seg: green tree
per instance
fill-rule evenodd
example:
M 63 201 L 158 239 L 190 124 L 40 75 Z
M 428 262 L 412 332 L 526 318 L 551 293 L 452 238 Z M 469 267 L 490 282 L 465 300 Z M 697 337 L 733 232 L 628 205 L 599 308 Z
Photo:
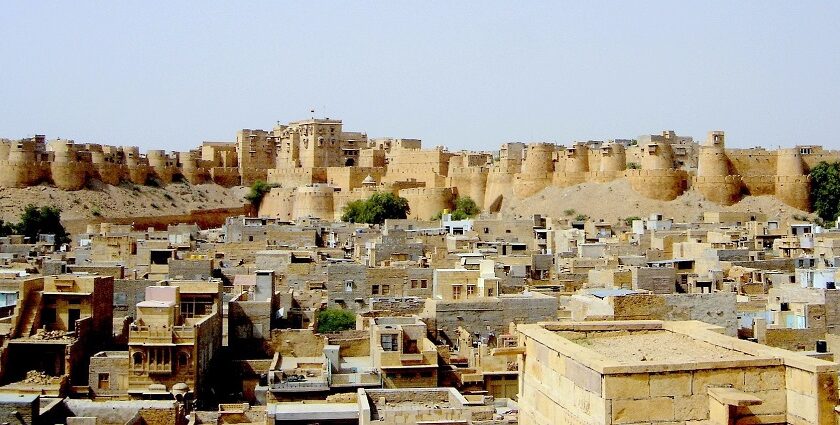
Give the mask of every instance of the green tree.
M 840 212 L 840 162 L 836 162 L 828 163 L 823 161 L 812 168 L 810 173 L 811 181 L 811 200 L 812 210 L 816 212 L 820 218 L 827 222 L 835 222 Z
M 60 208 L 53 206 L 44 206 L 39 208 L 32 204 L 28 204 L 25 208 L 20 217 L 20 222 L 15 227 L 16 233 L 29 238 L 32 242 L 37 241 L 39 234 L 51 234 L 55 235 L 55 246 L 71 241 L 65 229 L 60 220 Z
M 260 180 L 257 180 L 251 185 L 249 193 L 245 195 L 245 199 L 249 201 L 253 206 L 257 210 L 258 210 L 265 195 L 270 192 L 271 188 L 275 186 Z
M 630 162 L 628 163 L 627 164 L 627 169 L 641 169 L 641 167 L 638 163 L 634 162 Z
M 387 219 L 405 219 L 410 211 L 407 199 L 389 193 L 377 192 L 372 195 L 366 200 L 359 200 L 351 202 L 344 207 L 343 211 L 342 220 L 347 222 L 375 224 L 382 224 Z
M 0 237 L 5 236 L 7 236 L 15 233 L 15 226 L 13 223 L 9 223 L 5 222 L 2 220 L 0 220 Z
M 478 215 L 481 211 L 473 199 L 468 196 L 459 197 L 456 198 L 455 207 L 451 214 L 451 220 L 463 220 Z M 432 220 L 437 220 L 442 217 L 443 211 L 441 211 L 432 218 Z
M 326 308 L 328 309 L 321 310 L 318 315 L 318 325 L 317 329 L 318 333 L 332 333 L 355 328 L 356 320 L 355 314 L 351 311 L 337 308 Z

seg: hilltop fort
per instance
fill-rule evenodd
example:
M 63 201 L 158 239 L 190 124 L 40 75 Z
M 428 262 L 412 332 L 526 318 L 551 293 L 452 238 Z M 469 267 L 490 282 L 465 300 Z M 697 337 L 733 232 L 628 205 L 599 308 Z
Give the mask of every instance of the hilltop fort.
M 451 206 L 457 196 L 469 196 L 486 211 L 493 212 L 552 186 L 561 188 L 588 182 L 603 183 L 625 178 L 634 191 L 647 198 L 668 201 L 693 188 L 709 201 L 729 206 L 748 196 L 772 195 L 788 205 L 806 211 L 810 208 L 808 171 L 820 161 L 840 160 L 840 151 L 830 151 L 811 144 L 776 150 L 725 148 L 725 132 L 712 130 L 701 144 L 671 131 L 622 140 L 576 142 L 568 146 L 545 143 L 506 143 L 496 152 L 450 151 L 443 147 L 423 148 L 419 139 L 369 138 L 365 133 L 344 131 L 342 120 L 316 118 L 276 125 L 272 130 L 239 130 L 234 142 L 204 142 L 197 149 L 181 152 L 150 150 L 142 155 L 138 147 L 83 144 L 61 139 L 47 141 L 44 135 L 14 141 L 0 140 L 0 163 L 6 171 L 0 175 L 1 187 L 27 187 L 47 183 L 64 190 L 82 190 L 94 179 L 113 186 L 127 181 L 138 185 L 185 181 L 191 184 L 214 183 L 225 187 L 248 186 L 261 179 L 275 186 L 260 205 L 260 215 L 292 220 L 303 217 L 338 218 L 347 202 L 366 198 L 375 191 L 389 191 L 409 200 L 412 218 L 426 219 Z

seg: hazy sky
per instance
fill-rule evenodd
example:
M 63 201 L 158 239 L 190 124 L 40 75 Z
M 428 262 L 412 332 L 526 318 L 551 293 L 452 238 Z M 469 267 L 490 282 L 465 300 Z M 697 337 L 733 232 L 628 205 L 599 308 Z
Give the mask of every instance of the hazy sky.
M 0 137 L 17 138 L 39 133 L 86 142 L 137 145 L 144 149 L 188 150 L 206 140 L 232 140 L 240 128 L 271 128 L 275 122 L 308 118 L 313 107 L 317 115 L 343 119 L 346 130 L 365 131 L 372 137 L 391 136 L 423 139 L 425 146 L 445 145 L 453 149 L 495 149 L 506 141 L 550 141 L 563 144 L 578 139 L 631 138 L 668 129 L 703 139 L 707 130 L 725 129 L 729 146 L 775 146 L 816 143 L 840 149 L 840 2 L 746 2 L 729 0 L 693 2 L 620 1 L 614 2 L 361 2 L 160 2 L 0 2 Z

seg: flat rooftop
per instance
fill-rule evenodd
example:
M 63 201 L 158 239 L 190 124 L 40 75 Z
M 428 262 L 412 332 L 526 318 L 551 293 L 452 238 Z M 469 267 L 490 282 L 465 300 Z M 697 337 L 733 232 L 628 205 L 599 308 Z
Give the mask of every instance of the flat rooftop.
M 840 365 L 786 350 L 770 347 L 721 334 L 722 328 L 697 321 L 629 321 L 575 322 L 549 322 L 521 325 L 516 328 L 521 334 L 548 349 L 602 375 L 609 374 L 652 373 L 678 371 L 784 365 L 788 365 L 814 372 L 839 371 Z
M 580 345 L 605 356 L 622 364 L 632 364 L 640 362 L 705 362 L 755 359 L 753 355 L 725 348 L 692 338 L 688 336 L 663 330 L 655 331 L 628 331 L 612 333 L 606 333 L 602 335 L 583 336 L 579 338 L 569 335 L 570 339 Z

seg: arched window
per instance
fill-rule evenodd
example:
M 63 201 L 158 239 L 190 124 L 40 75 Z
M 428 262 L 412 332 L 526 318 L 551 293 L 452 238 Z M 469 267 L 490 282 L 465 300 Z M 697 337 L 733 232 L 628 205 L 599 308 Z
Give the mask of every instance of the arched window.
M 184 352 L 179 352 L 178 355 L 178 366 L 181 367 L 186 367 L 188 364 L 189 358 L 189 354 Z
M 144 358 L 142 353 L 140 352 L 134 352 L 132 355 L 132 359 L 134 368 L 142 368 L 143 366 L 143 362 Z

